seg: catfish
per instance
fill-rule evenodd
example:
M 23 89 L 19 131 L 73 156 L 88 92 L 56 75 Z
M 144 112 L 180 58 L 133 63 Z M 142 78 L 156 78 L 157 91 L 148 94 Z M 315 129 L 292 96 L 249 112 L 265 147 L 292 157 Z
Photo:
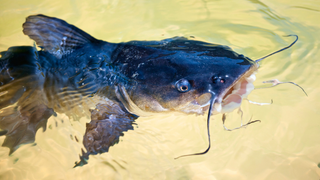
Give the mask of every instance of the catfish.
M 258 62 L 267 57 L 291 47 L 298 39 L 288 46 L 255 61 L 241 54 L 235 52 L 227 46 L 189 39 L 184 37 L 175 37 L 157 41 L 134 41 L 118 43 L 113 43 L 99 40 L 76 27 L 60 19 L 39 14 L 27 17 L 23 27 L 23 33 L 35 41 L 38 47 L 28 46 L 22 46 L 10 47 L 7 51 L 1 52 L 0 67 L 0 135 L 6 136 L 2 146 L 10 148 L 10 155 L 21 145 L 34 142 L 36 133 L 40 127 L 45 131 L 49 117 L 62 113 L 79 114 L 72 111 L 76 109 L 91 112 L 91 121 L 86 124 L 86 131 L 82 141 L 87 152 L 83 150 L 79 161 L 76 166 L 87 164 L 89 155 L 108 152 L 109 148 L 118 142 L 125 131 L 133 130 L 136 119 L 140 116 L 147 116 L 156 113 L 176 111 L 192 114 L 204 115 L 207 111 L 207 127 L 209 146 L 204 152 L 189 155 L 198 155 L 206 153 L 210 148 L 210 138 L 209 123 L 211 115 L 222 113 L 225 121 L 225 114 L 239 108 L 242 102 L 254 88 L 255 75 L 259 66 Z M 245 126 L 259 120 L 248 122 Z

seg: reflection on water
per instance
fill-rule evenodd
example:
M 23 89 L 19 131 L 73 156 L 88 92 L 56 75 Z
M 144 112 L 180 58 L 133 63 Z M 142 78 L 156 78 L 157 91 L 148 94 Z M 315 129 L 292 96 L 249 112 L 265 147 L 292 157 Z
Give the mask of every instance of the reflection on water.
M 205 156 L 188 157 L 174 160 L 178 155 L 202 151 L 207 145 L 205 117 L 174 113 L 136 119 L 135 131 L 127 131 L 118 144 L 107 153 L 90 157 L 89 163 L 84 167 L 72 168 L 79 159 L 79 153 L 84 147 L 81 142 L 86 130 L 85 124 L 90 121 L 90 113 L 82 110 L 94 107 L 93 103 L 82 104 L 67 111 L 66 109 L 49 118 L 46 125 L 42 124 L 36 127 L 41 129 L 47 127 L 46 131 L 37 131 L 35 138 L 35 143 L 22 146 L 9 156 L 10 149 L 4 147 L 0 148 L 0 179 L 65 179 L 69 178 L 84 179 L 94 178 L 99 179 L 167 179 L 317 179 L 320 175 L 318 165 L 320 161 L 319 128 L 319 91 L 317 79 L 319 79 L 319 36 L 320 28 L 317 22 L 319 15 L 319 2 L 310 0 L 302 2 L 278 1 L 187 1 L 138 1 L 80 1 L 56 2 L 38 1 L 5 2 L 0 8 L 1 12 L 0 28 L 0 51 L 6 51 L 8 47 L 20 45 L 32 45 L 32 41 L 21 32 L 21 25 L 28 15 L 40 13 L 61 18 L 76 25 L 95 37 L 112 42 L 135 40 L 155 40 L 176 36 L 193 36 L 197 39 L 230 46 L 236 51 L 253 59 L 257 59 L 288 44 L 289 40 L 282 35 L 295 34 L 299 35 L 299 40 L 295 46 L 262 62 L 255 85 L 261 87 L 264 80 L 277 79 L 284 81 L 294 81 L 305 89 L 309 96 L 305 97 L 299 89 L 291 85 L 283 85 L 268 89 L 254 90 L 248 99 L 256 102 L 267 103 L 272 99 L 274 104 L 266 106 L 258 106 L 244 102 L 242 106 L 243 120 L 258 119 L 263 122 L 250 125 L 248 128 L 229 132 L 222 130 L 221 115 L 214 116 L 211 121 L 212 148 Z M 226 124 L 229 128 L 240 126 L 240 115 L 235 112 L 229 114 Z M 5 137 L 0 135 L 0 143 L 5 142 Z

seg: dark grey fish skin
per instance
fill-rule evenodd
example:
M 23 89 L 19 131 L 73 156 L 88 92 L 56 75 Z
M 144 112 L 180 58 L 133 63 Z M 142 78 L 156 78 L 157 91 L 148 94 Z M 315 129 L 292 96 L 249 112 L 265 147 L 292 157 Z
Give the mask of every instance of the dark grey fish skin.
M 1 53 L 0 66 L 0 134 L 6 136 L 3 146 L 10 147 L 10 155 L 22 144 L 34 142 L 36 133 L 39 128 L 46 129 L 47 120 L 56 113 L 65 113 L 80 105 L 88 104 L 92 97 L 99 96 L 106 99 L 105 104 L 95 103 L 96 108 L 91 111 L 91 122 L 87 124 L 87 128 L 83 142 L 87 152 L 82 152 L 81 160 L 77 165 L 84 165 L 91 154 L 108 152 L 109 147 L 117 143 L 124 131 L 132 130 L 134 121 L 139 116 L 139 112 L 184 111 L 182 112 L 202 114 L 209 107 L 195 102 L 203 95 L 209 92 L 215 96 L 210 98 L 218 99 L 246 73 L 256 66 L 255 62 L 248 58 L 233 51 L 228 47 L 180 37 L 176 37 L 159 41 L 134 41 L 116 44 L 98 40 L 78 28 L 59 19 L 42 15 L 28 16 L 23 26 L 23 32 L 36 42 L 41 50 L 28 46 L 12 47 Z M 189 107 L 195 107 L 198 111 L 192 111 Z
M 123 132 L 130 130 L 133 130 L 133 126 L 134 120 L 138 117 L 128 113 L 122 110 L 118 103 L 116 103 L 111 101 L 107 104 L 97 104 L 96 108 L 91 111 L 91 122 L 86 124 L 86 131 L 84 136 L 83 143 L 86 149 L 86 152 L 82 151 L 82 155 L 80 157 L 80 161 L 76 163 L 75 167 L 80 166 L 87 164 L 87 160 L 89 159 L 89 155 L 107 152 L 111 146 L 119 142 L 119 137 L 123 136 Z

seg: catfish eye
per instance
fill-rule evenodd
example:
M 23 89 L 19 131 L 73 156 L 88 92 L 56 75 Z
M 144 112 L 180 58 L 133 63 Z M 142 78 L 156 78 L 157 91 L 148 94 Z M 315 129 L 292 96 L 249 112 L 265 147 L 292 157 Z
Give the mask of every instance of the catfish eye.
M 219 78 L 215 76 L 213 78 L 212 76 L 212 81 L 215 85 L 217 83 L 218 79 Z
M 191 88 L 191 86 L 188 80 L 184 79 L 180 79 L 182 80 L 177 81 L 175 85 L 178 91 L 181 92 L 188 92 Z

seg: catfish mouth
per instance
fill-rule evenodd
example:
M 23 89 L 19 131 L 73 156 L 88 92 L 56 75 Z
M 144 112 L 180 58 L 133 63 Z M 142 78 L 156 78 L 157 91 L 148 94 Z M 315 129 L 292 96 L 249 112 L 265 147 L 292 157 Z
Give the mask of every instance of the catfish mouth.
M 193 103 L 200 105 L 203 111 L 203 112 L 209 109 L 210 102 L 211 98 L 214 98 L 212 109 L 212 114 L 225 113 L 233 111 L 235 109 L 239 108 L 241 104 L 243 99 L 247 98 L 247 97 L 251 92 L 254 88 L 253 83 L 254 82 L 256 78 L 255 73 L 258 68 L 257 64 L 255 64 L 247 71 L 243 74 L 235 81 L 234 81 L 232 85 L 227 88 L 221 93 L 216 97 L 212 97 L 211 93 L 207 93 L 202 95 L 196 99 Z

